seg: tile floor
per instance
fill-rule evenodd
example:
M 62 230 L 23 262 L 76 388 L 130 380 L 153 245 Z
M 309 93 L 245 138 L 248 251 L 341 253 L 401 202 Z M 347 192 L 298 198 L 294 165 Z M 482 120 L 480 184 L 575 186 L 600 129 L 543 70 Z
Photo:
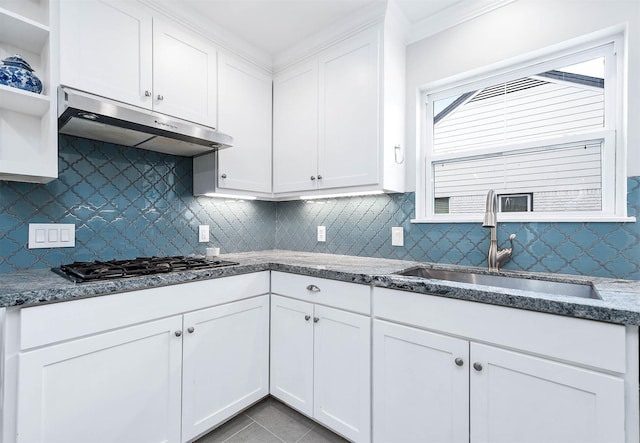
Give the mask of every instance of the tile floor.
M 272 397 L 268 397 L 208 434 L 199 439 L 194 443 L 283 443 L 347 443 L 348 441 L 337 435 L 327 429 L 295 411 Z

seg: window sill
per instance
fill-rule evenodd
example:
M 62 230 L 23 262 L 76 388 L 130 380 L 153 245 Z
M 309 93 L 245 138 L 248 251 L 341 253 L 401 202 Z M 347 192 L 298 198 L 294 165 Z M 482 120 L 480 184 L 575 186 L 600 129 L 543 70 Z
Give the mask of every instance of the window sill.
M 498 213 L 498 223 L 534 223 L 538 222 L 561 223 L 588 223 L 611 222 L 636 222 L 636 217 L 608 215 L 588 216 L 584 215 L 536 214 L 517 214 L 519 215 L 511 214 Z M 483 220 L 483 214 L 471 214 L 469 215 L 434 217 L 420 218 L 411 219 L 411 223 L 417 224 L 424 223 L 476 223 L 481 224 Z

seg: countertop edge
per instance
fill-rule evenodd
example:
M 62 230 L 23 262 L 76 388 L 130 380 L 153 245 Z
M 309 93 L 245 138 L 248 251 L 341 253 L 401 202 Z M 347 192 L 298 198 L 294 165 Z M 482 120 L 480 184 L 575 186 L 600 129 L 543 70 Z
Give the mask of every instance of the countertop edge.
M 0 284 L 0 307 L 30 307 L 48 303 L 68 301 L 106 295 L 264 271 L 277 271 L 424 294 L 460 300 L 611 323 L 640 326 L 640 282 L 571 275 L 546 274 L 545 278 L 567 281 L 592 283 L 601 295 L 602 300 L 580 298 L 450 282 L 439 280 L 399 276 L 395 272 L 418 265 L 443 268 L 470 269 L 466 267 L 396 260 L 289 251 L 262 251 L 250 253 L 229 254 L 224 257 L 239 262 L 237 266 L 160 274 L 99 282 L 75 284 L 46 269 L 23 271 L 3 275 L 4 279 Z M 531 276 L 537 273 L 506 271 L 515 275 Z

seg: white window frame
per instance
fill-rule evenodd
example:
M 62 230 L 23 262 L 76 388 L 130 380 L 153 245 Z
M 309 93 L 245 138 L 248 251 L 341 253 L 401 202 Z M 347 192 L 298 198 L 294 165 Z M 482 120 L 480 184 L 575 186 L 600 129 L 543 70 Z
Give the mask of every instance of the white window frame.
M 623 92 L 626 79 L 623 49 L 624 35 L 619 33 L 589 38 L 582 38 L 580 42 L 568 42 L 556 48 L 550 48 L 467 73 L 426 85 L 420 89 L 420 104 L 418 114 L 418 127 L 416 177 L 416 216 L 412 223 L 482 222 L 483 214 L 435 214 L 434 207 L 433 163 L 462 158 L 588 140 L 602 140 L 602 211 L 542 212 L 524 212 L 500 213 L 498 219 L 504 222 L 586 222 L 635 221 L 634 217 L 627 217 L 626 132 L 623 110 L 626 104 Z M 437 153 L 433 151 L 433 101 L 539 73 L 563 66 L 567 66 L 601 56 L 605 56 L 605 124 L 602 129 L 522 142 L 513 142 L 479 148 L 475 150 Z

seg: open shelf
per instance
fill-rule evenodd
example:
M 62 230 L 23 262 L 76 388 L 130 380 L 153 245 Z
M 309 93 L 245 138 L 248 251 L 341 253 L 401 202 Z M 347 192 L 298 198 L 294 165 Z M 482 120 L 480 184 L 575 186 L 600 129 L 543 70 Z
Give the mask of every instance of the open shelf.
M 24 49 L 34 53 L 42 53 L 43 49 L 49 38 L 50 28 L 40 23 L 6 9 L 0 7 L 0 42 L 9 45 Z
M 47 0 L 0 0 L 0 59 L 17 54 L 23 56 L 35 70 L 43 84 L 44 94 L 39 94 L 0 84 L 0 180 L 46 183 L 56 178 L 58 171 L 58 158 L 56 104 L 55 87 L 57 83 L 57 51 L 56 28 L 50 26 L 56 11 L 50 11 L 51 2 Z
M 15 88 L 9 87 L 4 85 L 0 85 L 0 109 L 6 109 L 11 111 L 39 117 L 43 116 L 49 109 L 51 100 L 49 96 L 37 94 Z

